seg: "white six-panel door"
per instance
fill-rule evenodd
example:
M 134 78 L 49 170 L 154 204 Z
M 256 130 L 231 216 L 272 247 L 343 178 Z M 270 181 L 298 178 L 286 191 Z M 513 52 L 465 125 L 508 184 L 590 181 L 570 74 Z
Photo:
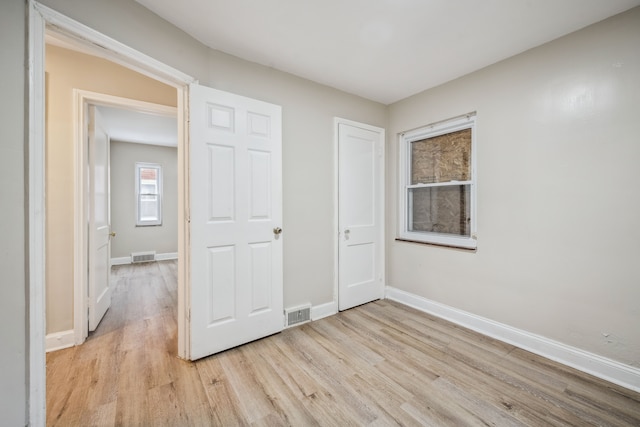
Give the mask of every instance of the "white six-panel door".
M 194 360 L 281 331 L 283 327 L 283 264 L 281 146 L 281 107 L 275 105 L 193 84 L 190 88 L 190 217 L 191 261 L 190 280 L 191 284 L 190 307 L 190 358 Z
M 383 297 L 384 282 L 384 130 L 382 129 L 339 119 L 337 123 L 338 129 L 338 190 L 339 196 L 338 217 L 339 225 L 338 270 L 339 310 L 344 310 Z
M 95 105 L 88 105 L 89 119 L 89 142 L 89 201 L 89 278 L 88 301 L 89 331 L 94 331 L 104 316 L 111 303 L 110 270 L 110 190 L 109 175 L 109 138 L 101 123 L 101 117 Z

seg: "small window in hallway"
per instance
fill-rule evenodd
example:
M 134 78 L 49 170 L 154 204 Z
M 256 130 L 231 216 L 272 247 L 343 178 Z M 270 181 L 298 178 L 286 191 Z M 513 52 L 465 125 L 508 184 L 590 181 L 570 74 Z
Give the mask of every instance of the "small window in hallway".
M 136 226 L 143 226 L 162 225 L 162 168 L 160 164 L 146 163 L 141 163 L 137 162 L 135 166 L 136 170 Z

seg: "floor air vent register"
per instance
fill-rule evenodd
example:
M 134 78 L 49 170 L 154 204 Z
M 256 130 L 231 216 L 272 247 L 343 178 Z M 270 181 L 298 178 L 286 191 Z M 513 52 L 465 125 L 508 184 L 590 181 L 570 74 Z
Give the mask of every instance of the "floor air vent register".
M 136 253 L 131 253 L 131 262 L 134 263 L 150 262 L 155 261 L 155 252 L 138 252 Z
M 308 306 L 298 307 L 285 310 L 285 326 L 291 326 L 302 323 L 310 321 L 310 313 L 311 305 Z

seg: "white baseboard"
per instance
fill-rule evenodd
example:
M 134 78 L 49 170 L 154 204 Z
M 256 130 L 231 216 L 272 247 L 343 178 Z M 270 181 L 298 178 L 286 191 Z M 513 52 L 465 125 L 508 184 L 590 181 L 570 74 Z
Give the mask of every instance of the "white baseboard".
M 480 333 L 502 341 L 544 357 L 571 367 L 640 393 L 640 369 L 571 346 L 485 318 L 392 287 L 386 287 L 386 298 L 390 299 L 452 322 Z
M 131 258 L 130 256 L 128 257 L 123 257 L 111 258 L 111 260 L 110 261 L 112 266 L 115 265 L 121 265 L 130 264 L 131 262 Z
M 45 340 L 45 344 L 46 352 L 49 352 L 63 349 L 71 347 L 75 345 L 75 335 L 73 330 L 64 331 L 55 333 L 47 334 Z
M 314 306 L 312 306 L 311 311 L 311 320 L 313 321 L 321 319 L 335 314 L 338 312 L 337 307 L 337 303 L 334 301 L 331 302 Z
M 167 253 L 155 254 L 156 261 L 169 260 L 178 259 L 178 255 L 177 251 L 172 253 Z M 131 264 L 131 256 L 125 257 L 119 257 L 111 258 L 111 265 L 120 265 Z
M 156 254 L 156 259 L 157 261 L 168 260 L 178 259 L 178 253 L 176 252 L 172 253 L 168 253 Z

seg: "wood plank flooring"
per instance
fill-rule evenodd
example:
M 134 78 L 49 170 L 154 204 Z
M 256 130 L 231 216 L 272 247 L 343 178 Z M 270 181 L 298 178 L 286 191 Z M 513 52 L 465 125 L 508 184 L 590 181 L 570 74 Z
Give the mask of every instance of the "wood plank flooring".
M 391 301 L 380 301 L 360 306 L 325 319 L 285 330 L 281 333 L 193 363 L 176 358 L 176 261 L 163 262 L 114 267 L 112 274 L 114 286 L 113 303 L 99 327 L 82 346 L 47 354 L 47 424 L 53 426 L 376 426 L 588 426 L 640 426 L 640 394 L 606 382 Z

